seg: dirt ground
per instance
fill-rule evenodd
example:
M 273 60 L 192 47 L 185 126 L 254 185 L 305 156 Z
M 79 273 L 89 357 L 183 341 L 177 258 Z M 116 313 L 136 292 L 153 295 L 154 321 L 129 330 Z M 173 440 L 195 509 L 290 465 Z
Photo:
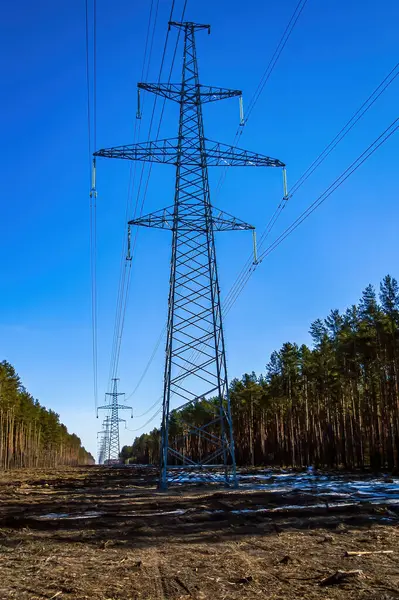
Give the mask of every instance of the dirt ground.
M 197 487 L 176 489 L 163 493 L 156 492 L 154 472 L 144 468 L 88 467 L 40 471 L 26 470 L 0 473 L 0 598 L 37 599 L 169 600 L 198 599 L 223 600 L 266 598 L 272 600 L 331 600 L 335 599 L 388 600 L 399 599 L 399 520 L 393 508 L 375 504 L 330 506 L 318 497 L 304 501 L 298 492 L 272 493 L 265 489 L 227 490 L 221 488 Z M 357 571 L 342 581 L 323 582 L 338 571 Z M 345 556 L 348 551 L 367 551 L 373 553 L 359 556 Z

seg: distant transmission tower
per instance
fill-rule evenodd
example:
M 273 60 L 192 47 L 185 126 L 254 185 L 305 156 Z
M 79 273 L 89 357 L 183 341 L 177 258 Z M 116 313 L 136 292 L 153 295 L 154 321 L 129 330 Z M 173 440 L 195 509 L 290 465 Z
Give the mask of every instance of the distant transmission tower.
M 101 437 L 98 443 L 98 464 L 104 464 L 104 461 L 107 460 L 109 453 L 108 449 L 109 447 L 110 418 L 108 415 L 104 420 L 102 424 L 104 430 L 97 432 L 97 440 L 100 435 Z
M 165 489 L 174 472 L 180 477 L 181 471 L 171 471 L 178 466 L 185 469 L 201 469 L 204 476 L 212 478 L 210 468 L 224 466 L 225 483 L 236 485 L 234 440 L 231 415 L 214 236 L 214 231 L 246 230 L 255 228 L 211 206 L 208 176 L 208 166 L 245 166 L 284 167 L 282 161 L 205 139 L 201 104 L 240 96 L 241 124 L 245 124 L 242 113 L 241 91 L 201 85 L 199 81 L 195 42 L 195 31 L 204 29 L 210 31 L 210 26 L 190 22 L 180 23 L 172 22 L 168 24 L 184 31 L 184 52 L 181 84 L 161 84 L 139 83 L 137 87 L 178 102 L 180 109 L 178 138 L 160 140 L 99 150 L 94 156 L 153 162 L 176 165 L 176 175 L 174 205 L 132 221 L 128 224 L 172 230 L 172 248 L 167 336 L 161 437 L 160 488 Z M 210 417 L 204 425 L 196 423 L 194 414 L 191 422 L 186 424 L 184 439 L 194 434 L 200 438 L 198 447 L 206 447 L 206 455 L 201 451 L 191 456 L 177 449 L 182 447 L 193 448 L 185 444 L 178 445 L 169 434 L 172 409 L 170 403 L 172 394 L 181 400 L 176 409 L 195 407 L 199 401 L 210 407 Z
M 118 460 L 120 451 L 119 427 L 119 423 L 124 420 L 119 418 L 119 410 L 131 410 L 131 417 L 133 417 L 132 407 L 124 405 L 118 403 L 118 397 L 125 394 L 117 391 L 117 386 L 118 378 L 113 378 L 113 390 L 111 393 L 107 393 L 106 396 L 111 396 L 112 398 L 110 403 L 103 406 L 99 406 L 97 409 L 97 419 L 98 417 L 98 410 L 105 410 L 110 411 L 111 415 L 105 419 L 108 426 L 108 422 L 107 419 L 109 419 L 109 428 L 107 454 L 104 460 Z

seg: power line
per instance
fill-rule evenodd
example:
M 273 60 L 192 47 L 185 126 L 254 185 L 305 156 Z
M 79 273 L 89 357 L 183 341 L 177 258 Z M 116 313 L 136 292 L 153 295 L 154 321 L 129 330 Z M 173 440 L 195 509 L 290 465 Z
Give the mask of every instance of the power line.
M 114 362 L 113 373 L 116 374 L 119 362 L 120 351 L 124 326 L 128 298 L 130 285 L 131 272 L 129 263 L 129 271 L 127 277 L 126 288 L 120 314 L 120 320 L 119 333 L 117 337 L 117 342 Z M 142 215 L 147 193 L 149 181 L 152 169 L 152 165 L 150 165 L 142 199 L 140 207 L 139 216 Z M 158 79 L 158 83 L 160 82 L 164 65 L 169 34 L 169 29 L 168 29 L 164 47 Z M 148 134 L 148 141 L 150 138 L 154 119 L 157 100 L 157 95 L 154 100 L 149 129 Z M 145 167 L 145 163 L 142 166 L 139 184 L 136 201 L 136 209 L 141 191 Z M 173 69 L 180 35 L 177 38 L 168 80 L 169 84 L 171 78 Z M 135 247 L 137 242 L 138 232 L 136 229 L 132 245 L 132 254 L 134 254 Z M 164 110 L 162 109 L 157 132 L 158 137 L 163 118 Z M 182 13 L 181 19 L 183 22 L 188 0 L 185 0 Z M 172 20 L 174 4 L 173 1 L 169 21 Z
M 134 432 L 135 433 L 142 430 L 143 429 L 149 424 L 160 414 L 162 410 L 162 405 L 157 412 L 143 425 L 141 427 L 134 429 L 130 429 L 126 427 L 126 430 L 130 432 Z
M 287 199 L 292 197 L 304 183 L 351 130 L 395 79 L 399 73 L 399 62 L 363 103 L 360 107 L 319 155 L 291 188 Z M 261 248 L 281 214 L 286 204 L 285 198 L 280 203 L 258 241 L 258 249 Z M 227 306 L 236 288 L 239 288 L 248 270 L 252 270 L 256 267 L 251 266 L 252 262 L 252 254 L 247 260 L 236 279 L 226 298 Z M 287 31 L 299 8 L 299 2 L 290 21 L 285 30 Z M 273 64 L 273 58 L 269 64 Z M 261 85 L 260 83 L 257 88 L 260 89 Z M 295 23 L 300 14 L 298 13 Z M 303 5 L 300 10 L 302 11 Z M 277 54 L 277 48 L 275 54 Z
M 130 278 L 131 262 L 125 261 L 126 243 L 126 227 L 124 224 L 120 267 L 120 273 L 116 309 L 113 339 L 110 364 L 109 379 L 109 386 L 112 378 L 116 376 L 117 370 L 120 344 L 120 340 L 122 335 L 121 327 L 122 313 L 127 301 L 127 291 Z M 150 44 L 150 50 L 147 57 L 149 38 L 150 34 L 154 0 L 152 0 L 147 28 L 146 38 L 142 68 L 141 72 L 143 77 L 147 65 L 147 73 L 150 65 L 159 5 L 159 0 L 157 0 L 156 10 L 152 32 L 152 40 Z M 131 209 L 132 197 L 132 192 L 135 186 L 136 170 L 136 164 L 133 169 L 131 164 L 130 166 L 128 192 L 127 197 L 125 218 L 124 223 L 128 222 L 129 213 Z M 141 129 L 141 120 L 135 118 L 135 123 L 133 139 L 136 141 Z M 172 1 L 172 10 L 174 5 L 174 0 Z
M 273 72 L 276 65 L 298 21 L 308 0 L 299 0 L 297 4 L 268 64 L 263 74 L 262 75 L 257 87 L 249 102 L 245 122 L 245 126 L 248 122 L 249 118 L 253 111 L 262 93 L 265 86 Z M 219 178 L 216 188 L 215 196 L 218 197 L 222 186 L 226 178 L 229 166 L 226 166 L 223 170 Z M 239 140 L 243 133 L 244 129 L 241 124 L 237 129 L 233 143 L 233 146 L 237 146 Z
M 322 163 L 327 157 L 352 129 L 356 124 L 366 113 L 391 84 L 399 74 L 399 63 L 397 63 L 391 71 L 375 89 L 337 134 L 312 163 L 295 183 L 290 190 L 288 196 L 292 197 L 310 176 Z
M 368 147 L 320 196 L 275 240 L 259 257 L 259 262 L 262 262 L 266 256 L 267 256 L 306 219 L 337 189 L 371 156 L 399 129 L 399 118 L 396 118 Z
M 299 0 L 292 15 L 269 63 L 267 66 L 265 71 L 251 100 L 247 110 L 247 116 L 246 121 L 247 121 L 253 110 L 280 57 L 292 33 L 295 26 L 305 7 L 307 0 Z
M 383 133 L 378 136 L 358 158 L 338 177 L 334 181 L 306 210 L 302 212 L 288 228 L 281 234 L 274 241 L 259 257 L 258 263 L 253 270 L 248 272 L 246 277 L 230 302 L 227 312 L 233 306 L 257 266 L 291 234 L 306 219 L 337 189 L 378 149 L 399 129 L 399 118 L 396 118 Z
M 355 171 L 398 129 L 399 125 L 397 126 L 389 133 L 388 132 L 395 124 L 399 119 L 396 119 L 352 164 L 312 203 L 312 204 L 259 256 L 257 264 L 253 264 L 250 268 L 241 272 L 241 274 L 230 289 L 225 301 L 223 311 L 223 316 L 227 315 L 235 303 L 254 272 L 261 262 L 320 205 Z M 282 210 L 285 205 L 284 198 L 280 204 Z M 380 143 L 376 144 L 383 136 L 384 138 Z M 269 223 L 269 225 L 273 223 L 273 216 Z M 192 360 L 197 355 L 194 351 Z M 268 231 L 271 232 L 272 224 Z
M 91 294 L 91 317 L 92 339 L 92 353 L 93 385 L 94 403 L 96 409 L 98 398 L 98 375 L 97 334 L 97 286 L 96 263 L 96 239 L 97 235 L 96 228 L 96 191 L 92 189 L 91 175 L 92 163 L 92 124 L 90 74 L 89 13 L 88 0 L 86 0 L 85 5 L 86 75 L 87 101 L 88 145 L 89 161 L 90 201 L 90 262 Z M 93 93 L 94 147 L 96 143 L 96 39 L 96 0 L 93 0 Z
M 145 416 L 151 412 L 156 406 L 161 404 L 163 399 L 163 396 L 160 396 L 145 412 L 138 415 L 134 415 L 135 420 L 136 419 L 141 418 L 144 416 Z
M 134 188 L 136 175 L 136 165 L 132 171 L 132 165 L 130 165 L 129 182 L 123 233 L 120 268 L 120 275 L 117 300 L 116 309 L 114 331 L 110 365 L 109 382 L 115 377 L 117 372 L 116 359 L 118 347 L 118 338 L 120 334 L 120 324 L 123 307 L 125 303 L 126 287 L 126 274 L 131 268 L 131 264 L 125 261 L 126 239 L 126 230 L 125 223 L 127 222 L 132 200 L 132 195 L 131 193 Z M 150 45 L 151 49 L 147 59 L 148 47 L 153 9 L 154 0 L 151 1 L 149 18 L 147 28 L 146 38 L 142 68 L 142 76 L 145 70 L 147 64 L 147 72 L 151 61 L 152 42 Z M 137 126 L 138 121 L 136 118 L 135 123 L 133 139 L 136 141 L 141 129 L 141 120 Z M 154 24 L 152 31 L 152 36 L 154 36 L 157 16 L 158 12 L 159 0 L 158 0 Z
M 96 138 L 97 140 L 97 11 L 96 0 L 93 0 L 93 109 L 94 131 L 94 148 L 96 148 L 97 143 Z
M 166 329 L 166 325 L 165 325 L 159 336 L 158 340 L 147 364 L 140 378 L 138 383 L 131 394 L 127 397 L 130 398 L 137 391 L 154 359 Z M 149 182 L 152 170 L 152 162 L 149 168 L 140 210 L 140 216 L 142 215 L 143 209 L 147 194 Z M 180 34 L 180 29 L 178 33 L 168 79 L 168 83 L 170 83 L 176 56 Z M 163 118 L 166 101 L 166 98 L 164 98 L 157 130 L 156 139 L 158 139 Z M 157 100 L 157 95 L 154 100 L 148 136 L 148 140 L 150 138 Z M 166 44 L 165 46 L 158 80 L 158 84 L 160 82 L 166 50 Z M 143 163 L 139 188 L 136 203 L 136 208 L 140 192 L 142 179 L 145 166 Z M 136 228 L 132 251 L 133 253 L 137 242 L 138 230 Z M 182 13 L 180 20 L 183 21 L 187 5 L 187 0 L 185 0 Z M 172 6 L 169 22 L 172 20 L 173 6 Z M 125 305 L 127 302 L 128 289 L 127 291 Z
M 399 74 L 399 62 L 380 83 L 341 129 L 306 170 L 289 191 L 287 199 L 291 198 L 327 157 L 345 137 L 376 101 L 380 97 Z M 242 268 L 231 288 L 225 300 L 227 311 L 231 299 L 235 294 L 235 290 L 239 288 L 242 282 L 246 278 L 248 271 L 254 270 L 253 257 L 251 253 Z M 258 240 L 258 250 L 263 246 L 270 233 L 286 205 L 286 199 L 283 198 L 262 234 Z
M 158 349 L 162 341 L 166 331 L 166 324 L 160 334 L 153 349 L 152 353 L 144 369 L 142 374 L 139 379 L 138 382 L 133 390 L 126 398 L 126 400 L 131 398 L 137 391 L 146 375 L 150 367 Z

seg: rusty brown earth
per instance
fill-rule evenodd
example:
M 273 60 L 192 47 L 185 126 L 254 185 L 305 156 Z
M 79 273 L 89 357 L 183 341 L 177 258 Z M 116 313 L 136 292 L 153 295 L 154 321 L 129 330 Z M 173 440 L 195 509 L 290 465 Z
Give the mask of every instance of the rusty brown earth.
M 145 468 L 85 467 L 48 470 L 20 470 L 0 473 L 0 598 L 36 599 L 155 600 L 209 599 L 214 600 L 267 598 L 271 600 L 318 599 L 388 600 L 399 599 L 399 521 L 394 510 L 383 505 L 341 506 L 313 506 L 319 498 L 302 500 L 299 493 L 271 493 L 264 489 L 229 490 L 206 487 L 185 487 L 158 494 L 154 471 Z M 323 585 L 323 581 L 338 571 L 359 571 L 349 578 L 336 577 L 337 583 Z M 361 556 L 344 556 L 349 551 L 373 551 Z M 287 503 L 299 508 L 285 510 Z M 393 549 L 392 553 L 373 552 Z

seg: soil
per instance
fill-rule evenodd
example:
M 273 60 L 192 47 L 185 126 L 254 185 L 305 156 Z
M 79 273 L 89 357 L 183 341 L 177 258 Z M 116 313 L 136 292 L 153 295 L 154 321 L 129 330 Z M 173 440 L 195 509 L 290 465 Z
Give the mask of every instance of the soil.
M 399 600 L 399 516 L 393 503 L 332 503 L 319 495 L 297 491 L 269 491 L 266 485 L 232 490 L 195 484 L 160 493 L 156 491 L 155 471 L 142 467 L 86 467 L 48 470 L 22 470 L 0 473 L 0 598 L 36 599 L 153 600 L 223 599 L 316 600 Z M 373 552 L 357 556 L 346 556 L 346 552 Z M 374 553 L 389 550 L 393 553 Z

